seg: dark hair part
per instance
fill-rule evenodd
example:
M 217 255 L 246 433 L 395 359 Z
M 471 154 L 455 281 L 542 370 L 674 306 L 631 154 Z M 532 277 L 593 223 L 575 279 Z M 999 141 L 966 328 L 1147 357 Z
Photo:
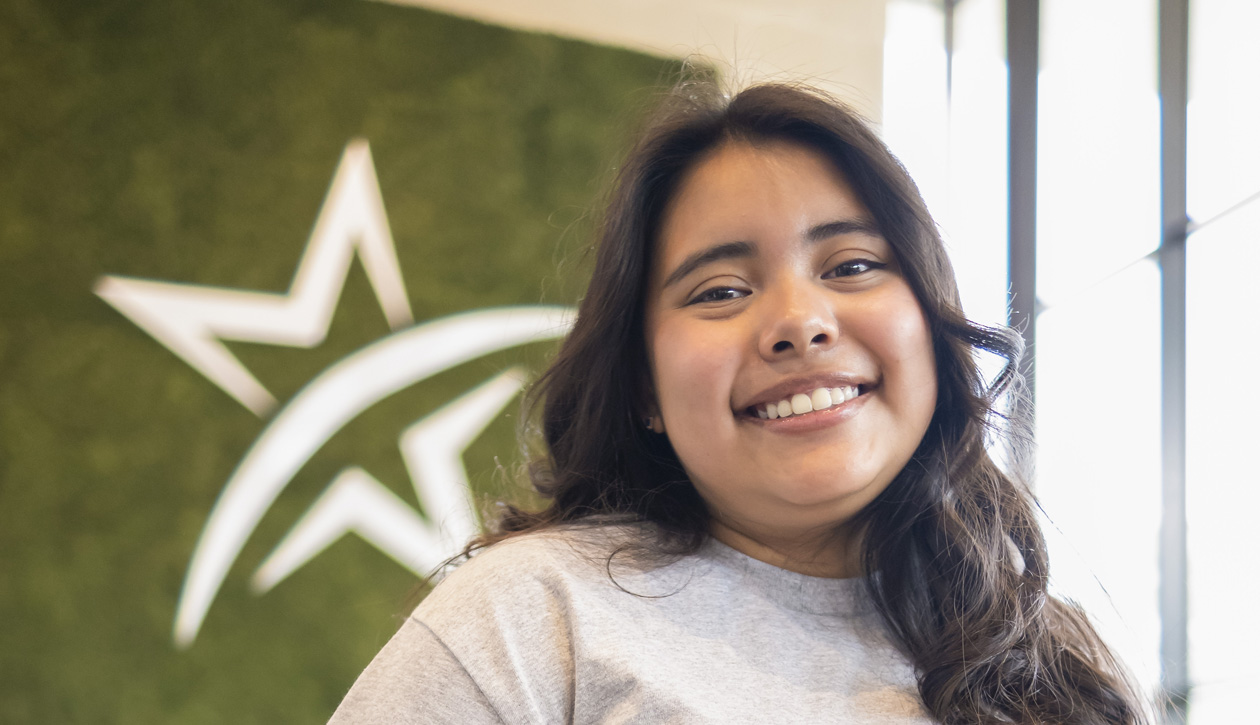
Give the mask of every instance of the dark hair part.
M 855 112 L 816 91 L 785 85 L 756 85 L 728 99 L 710 81 L 681 83 L 670 95 L 620 169 L 602 225 L 593 275 L 574 327 L 551 366 L 534 387 L 530 402 L 542 405 L 541 431 L 547 449 L 531 468 L 531 483 L 550 503 L 541 513 L 506 507 L 494 532 L 470 544 L 469 551 L 526 531 L 614 516 L 653 522 L 662 533 L 659 549 L 675 554 L 695 551 L 708 535 L 710 515 L 665 437 L 644 429 L 650 381 L 645 350 L 645 292 L 660 218 L 683 175 L 708 153 L 727 143 L 793 142 L 823 156 L 844 173 L 893 249 L 928 321 L 938 367 L 938 403 L 927 433 L 908 464 L 858 518 L 867 586 L 875 606 L 918 672 L 919 692 L 928 711 L 942 723 L 1143 723 L 1144 710 L 1119 666 L 1081 611 L 1047 593 L 1048 560 L 1031 495 L 1017 464 L 1027 439 L 1027 415 L 1020 410 L 1019 336 L 1009 329 L 980 327 L 963 317 L 953 271 L 934 223 L 907 172 Z M 978 350 L 1002 356 L 1006 364 L 992 384 L 985 384 L 975 361 Z M 997 467 L 986 449 L 986 440 L 1007 442 L 1012 472 Z

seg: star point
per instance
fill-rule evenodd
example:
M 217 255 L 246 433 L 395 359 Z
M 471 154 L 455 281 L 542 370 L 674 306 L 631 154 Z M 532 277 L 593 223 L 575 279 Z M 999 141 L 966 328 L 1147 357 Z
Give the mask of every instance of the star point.
M 232 474 L 211 511 L 191 557 L 176 612 L 173 635 L 177 648 L 190 647 L 233 562 L 267 510 L 306 462 L 348 422 L 382 399 L 444 370 L 489 353 L 565 334 L 574 322 L 571 308 L 542 305 L 471 310 L 415 325 L 367 142 L 358 139 L 347 144 L 288 292 L 270 293 L 106 275 L 98 280 L 94 292 L 258 416 L 272 416 Z M 264 593 L 346 533 L 355 533 L 417 574 L 451 556 L 476 529 L 462 454 L 524 384 L 524 372 L 513 367 L 418 421 L 398 441 L 427 519 L 358 466 L 349 466 L 340 473 L 255 573 L 251 586 Z M 282 406 L 222 342 L 228 340 L 311 348 L 325 339 L 353 258 L 357 252 L 393 332 L 355 351 L 318 374 Z
M 288 293 L 271 293 L 141 279 L 117 275 L 101 276 L 94 292 L 258 416 L 268 415 L 278 404 L 274 396 L 221 342 L 229 340 L 308 348 L 324 341 L 354 255 L 357 251 L 391 329 L 397 330 L 414 322 L 368 143 L 363 140 L 352 140 L 345 149 Z

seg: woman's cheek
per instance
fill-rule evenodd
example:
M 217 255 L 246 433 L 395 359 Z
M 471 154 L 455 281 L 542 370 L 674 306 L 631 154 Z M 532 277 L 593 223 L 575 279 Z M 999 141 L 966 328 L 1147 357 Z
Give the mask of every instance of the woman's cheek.
M 679 323 L 661 326 L 655 348 L 658 393 L 661 397 L 663 413 L 685 418 L 695 415 L 712 416 L 716 405 L 729 411 L 732 379 L 739 360 L 727 336 L 723 335 L 711 325 Z

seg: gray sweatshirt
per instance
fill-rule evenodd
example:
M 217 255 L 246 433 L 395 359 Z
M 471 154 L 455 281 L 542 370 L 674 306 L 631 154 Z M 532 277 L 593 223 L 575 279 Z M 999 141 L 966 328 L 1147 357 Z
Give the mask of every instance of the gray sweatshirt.
M 857 579 L 837 580 L 801 575 L 752 559 L 712 539 L 697 553 L 665 565 L 643 563 L 629 551 L 607 558 L 621 544 L 651 535 L 647 527 L 603 526 L 597 528 L 561 529 L 509 539 L 473 557 L 438 585 L 361 675 L 332 718 L 331 723 L 930 723 L 918 697 L 912 665 L 895 648 Z

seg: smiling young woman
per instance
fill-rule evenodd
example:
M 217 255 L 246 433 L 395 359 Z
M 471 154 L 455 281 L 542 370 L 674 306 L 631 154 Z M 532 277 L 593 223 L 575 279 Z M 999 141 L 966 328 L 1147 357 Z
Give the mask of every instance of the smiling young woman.
M 572 333 L 534 389 L 545 451 L 531 469 L 532 484 L 550 503 L 540 512 L 507 507 L 489 534 L 469 545 L 470 558 L 437 586 L 355 684 L 333 722 L 749 722 L 1138 723 L 1146 717 L 1122 671 L 1081 612 L 1047 594 L 1048 561 L 1018 460 L 1027 425 L 1019 410 L 997 411 L 997 400 L 1019 401 L 1016 333 L 973 325 L 963 317 L 948 257 L 912 180 L 863 122 L 838 102 L 809 90 L 783 85 L 758 85 L 728 99 L 709 83 L 686 83 L 674 91 L 622 165 L 603 224 L 594 273 Z M 1006 357 L 1004 371 L 987 386 L 975 367 L 978 350 Z M 1006 447 L 1011 473 L 994 465 L 985 441 Z
M 860 563 L 837 536 L 904 468 L 926 431 L 936 403 L 936 368 L 927 321 L 889 246 L 843 174 L 815 152 L 791 142 L 726 141 L 709 152 L 684 174 L 663 214 L 648 282 L 645 334 L 656 413 L 688 477 L 709 507 L 712 536 L 740 551 L 791 570 L 822 576 L 860 576 Z M 833 402 L 831 390 L 857 390 Z

